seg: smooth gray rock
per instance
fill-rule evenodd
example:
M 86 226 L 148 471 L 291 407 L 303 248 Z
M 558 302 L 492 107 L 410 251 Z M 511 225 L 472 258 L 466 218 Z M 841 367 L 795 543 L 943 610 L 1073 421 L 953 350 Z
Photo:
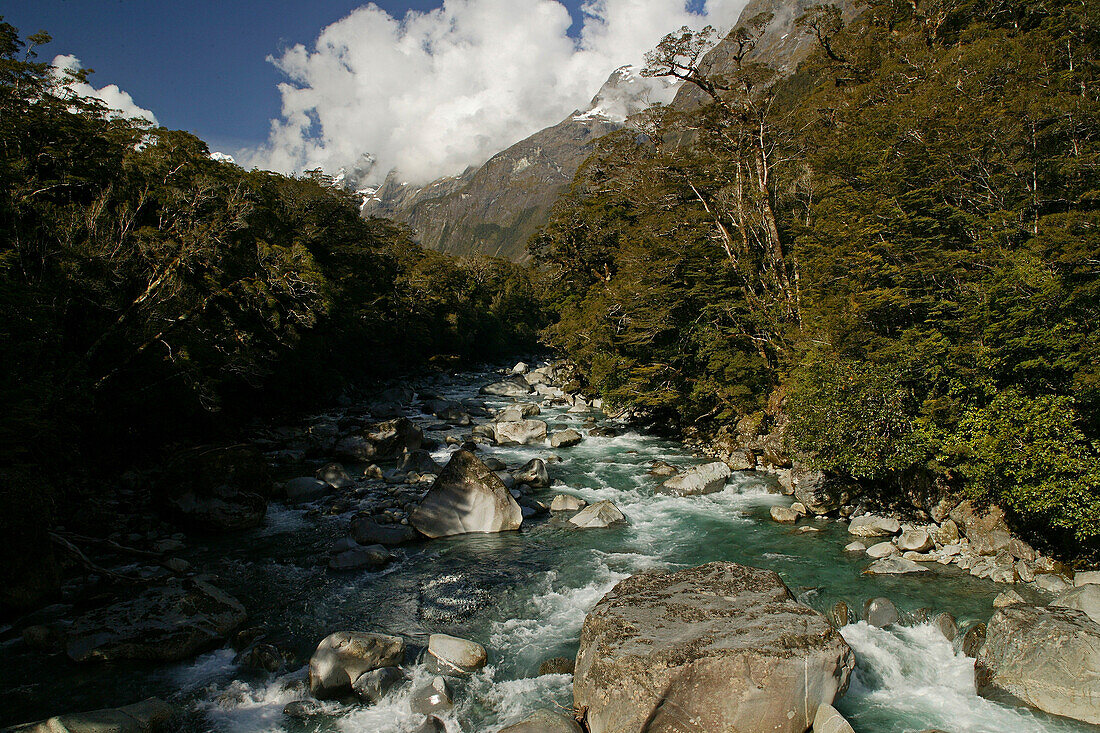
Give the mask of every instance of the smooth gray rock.
M 666 480 L 657 490 L 658 493 L 676 496 L 686 496 L 703 495 L 717 492 L 723 489 L 731 475 L 731 471 L 727 465 L 719 460 L 703 465 L 694 467 L 679 475 Z
M 605 500 L 584 508 L 569 520 L 572 525 L 582 528 L 604 528 L 621 523 L 625 523 L 626 519 L 622 513 L 612 502 Z
M 797 602 L 776 573 L 731 563 L 717 562 L 673 573 L 664 571 L 646 571 L 621 582 L 585 617 L 574 679 L 574 706 L 584 712 L 590 733 L 686 730 L 682 721 L 690 719 L 692 731 L 776 731 L 780 733 L 804 733 L 811 725 L 819 704 L 830 703 L 845 691 L 855 661 L 852 651 L 823 615 Z
M 499 733 L 583 733 L 582 729 L 574 718 L 565 716 L 553 711 L 544 709 L 537 711 L 523 721 L 500 730 Z
M 328 482 L 311 477 L 299 477 L 287 481 L 282 488 L 282 496 L 288 501 L 293 503 L 314 501 L 329 494 L 333 488 Z
M 428 660 L 433 671 L 441 674 L 452 675 L 464 675 L 471 674 L 484 667 L 487 663 L 487 653 L 483 646 L 475 642 L 460 638 L 443 634 L 433 634 L 429 636 L 428 651 Z
M 421 474 L 437 474 L 441 472 L 442 468 L 432 457 L 428 451 L 421 449 L 406 452 L 403 458 L 398 470 L 405 473 L 413 472 Z
M 559 448 L 572 447 L 582 442 L 583 438 L 581 433 L 573 429 L 567 429 L 560 431 L 555 431 L 550 437 L 550 444 L 552 448 Z
M 1073 580 L 1076 587 L 1094 584 L 1100 584 L 1100 571 L 1081 571 L 1074 574 Z
M 1038 588 L 1047 592 L 1054 593 L 1062 593 L 1073 586 L 1061 576 L 1053 573 L 1043 573 L 1035 576 L 1034 585 Z
M 446 726 L 444 722 L 437 717 L 429 715 L 425 720 L 413 733 L 446 733 Z
M 393 555 L 383 546 L 379 544 L 358 547 L 341 552 L 330 559 L 329 564 L 330 569 L 336 571 L 380 570 L 393 561 Z
M 534 489 L 548 488 L 550 485 L 550 480 L 545 462 L 542 459 L 536 458 L 529 461 L 522 467 L 511 474 L 516 483 L 522 484 L 526 484 Z
M 75 662 L 125 660 L 180 661 L 223 642 L 229 634 L 245 622 L 248 616 L 239 601 L 201 579 L 173 580 L 166 586 L 147 589 L 134 598 L 88 612 L 78 618 L 66 631 L 67 639 L 66 652 Z
M 480 390 L 480 394 L 492 396 L 515 397 L 524 397 L 534 391 L 533 387 L 520 377 L 517 379 L 510 379 L 484 386 Z
M 434 538 L 469 533 L 490 533 L 520 529 L 523 515 L 518 504 L 498 477 L 470 451 L 460 450 L 455 452 L 422 501 L 410 515 L 410 524 L 426 536 Z
M 817 515 L 826 515 L 837 511 L 844 505 L 854 503 L 854 488 L 845 481 L 817 470 L 808 470 L 800 465 L 795 465 L 791 473 L 791 480 L 794 496 L 807 507 L 810 513 Z
M 912 529 L 903 531 L 897 540 L 897 547 L 904 552 L 911 552 L 924 553 L 934 548 L 935 544 L 927 531 L 923 529 Z
M 353 690 L 360 700 L 373 704 L 377 704 L 395 687 L 408 679 L 399 667 L 384 667 L 366 672 L 358 677 L 352 684 Z
M 346 437 L 338 442 L 335 449 L 338 457 L 358 462 L 364 462 L 401 459 L 407 451 L 414 451 L 421 448 L 424 438 L 421 428 L 406 418 L 398 418 L 393 420 L 379 423 Z
M 550 510 L 552 512 L 576 511 L 582 509 L 587 506 L 587 501 L 574 496 L 566 494 L 558 494 L 553 499 L 551 503 Z
M 846 552 L 858 553 L 865 553 L 868 548 L 864 542 L 856 540 L 843 547 Z
M 932 622 L 948 641 L 953 642 L 958 635 L 959 629 L 957 621 L 953 615 L 946 612 L 942 612 L 935 617 Z
M 877 543 L 866 549 L 866 554 L 870 557 L 877 559 L 882 558 L 889 557 L 901 554 L 899 549 L 890 541 Z
M 799 514 L 789 507 L 781 506 L 774 506 L 770 508 L 770 516 L 772 520 L 778 523 L 792 524 L 798 521 Z
M 1024 597 L 1012 590 L 1001 592 L 994 600 L 993 603 L 994 608 L 1001 608 L 1020 603 L 1025 603 Z
M 894 603 L 887 598 L 877 597 L 864 602 L 863 617 L 866 622 L 872 626 L 883 628 L 898 623 L 900 616 L 899 612 Z
M 547 435 L 547 422 L 536 420 L 525 419 L 513 422 L 498 422 L 493 425 L 494 439 L 499 445 L 528 445 L 544 441 Z
M 283 714 L 293 719 L 306 721 L 324 714 L 325 710 L 325 705 L 315 700 L 308 699 L 292 701 L 283 707 Z
M 993 506 L 981 509 L 968 499 L 956 507 L 948 514 L 962 530 L 969 541 L 971 552 L 982 555 L 996 555 L 1011 546 L 1014 539 L 1005 519 L 1004 513 L 999 507 Z
M 1061 595 L 1048 605 L 1055 607 L 1061 607 L 1075 609 L 1084 613 L 1095 622 L 1100 623 L 1100 585 L 1094 584 L 1085 584 L 1077 587 Z
M 988 623 L 985 640 L 975 661 L 975 680 L 979 694 L 995 699 L 1005 698 L 1015 699 L 1049 713 L 1100 725 L 1100 626 L 1080 610 L 1058 607 L 1039 608 L 1025 604 L 1016 604 L 996 611 Z
M 856 733 L 851 725 L 832 705 L 826 704 L 821 704 L 818 708 L 813 723 L 812 729 L 813 733 Z
M 411 711 L 415 713 L 428 715 L 436 713 L 445 712 L 453 707 L 453 693 L 451 687 L 443 677 L 437 676 L 421 683 L 414 688 L 410 696 L 409 703 Z
M 366 673 L 380 668 L 397 666 L 404 660 L 406 645 L 401 637 L 376 633 L 341 631 L 326 637 L 318 646 L 309 662 L 309 682 L 311 693 L 320 700 L 351 692 L 353 682 Z
M 914 573 L 921 572 L 927 572 L 928 568 L 921 564 L 907 559 L 895 556 L 880 558 L 872 563 L 868 568 L 864 570 L 864 574 L 889 574 L 893 575 Z
M 6 733 L 150 733 L 167 729 L 170 723 L 178 714 L 176 707 L 156 698 L 149 698 L 141 702 L 117 708 L 104 709 L 86 712 L 60 715 L 38 722 L 19 725 L 4 729 Z
M 411 526 L 397 524 L 391 525 L 381 525 L 369 517 L 361 516 L 353 519 L 350 524 L 349 530 L 354 541 L 361 545 L 381 545 L 391 547 L 401 545 L 414 540 L 419 536 Z
M 897 534 L 900 530 L 900 523 L 897 519 L 880 517 L 872 515 L 864 515 L 853 519 L 850 523 L 848 529 L 849 534 L 861 537 L 872 537 L 891 536 Z

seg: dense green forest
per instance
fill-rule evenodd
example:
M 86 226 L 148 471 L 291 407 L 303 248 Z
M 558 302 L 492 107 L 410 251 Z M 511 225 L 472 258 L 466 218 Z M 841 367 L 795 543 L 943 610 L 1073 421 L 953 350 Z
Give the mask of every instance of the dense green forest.
M 485 258 L 455 259 L 424 251 L 389 221 L 361 219 L 354 199 L 332 187 L 319 172 L 295 179 L 212 160 L 204 142 L 189 134 L 112 117 L 98 100 L 75 98 L 49 65 L 36 61 L 34 49 L 50 39 L 41 33 L 22 41 L 16 29 L 0 20 L 0 362 L 0 513 L 5 541 L 1 561 L 7 571 L 49 584 L 51 577 L 46 527 L 81 514 L 81 502 L 110 490 L 112 477 L 141 460 L 156 460 L 170 445 L 232 434 L 233 427 L 264 412 L 320 407 L 350 385 L 401 374 L 433 360 L 487 359 L 535 346 L 542 318 L 529 271 L 513 263 Z
M 576 359 L 597 390 L 681 430 L 711 431 L 782 402 L 791 421 L 786 440 L 814 465 L 884 485 L 913 470 L 930 469 L 973 496 L 1005 504 L 1020 525 L 1076 551 L 1100 537 L 1100 60 L 1100 4 L 1092 0 L 875 0 L 846 28 L 835 6 L 815 6 L 798 22 L 819 46 L 791 77 L 782 78 L 748 54 L 767 17 L 745 21 L 737 31 L 736 68 L 722 76 L 709 76 L 698 68 L 708 34 L 672 33 L 649 58 L 648 74 L 676 76 L 704 91 L 711 104 L 693 111 L 662 109 L 636 127 L 606 137 L 530 247 L 550 277 L 558 323 L 549 330 L 550 342 Z

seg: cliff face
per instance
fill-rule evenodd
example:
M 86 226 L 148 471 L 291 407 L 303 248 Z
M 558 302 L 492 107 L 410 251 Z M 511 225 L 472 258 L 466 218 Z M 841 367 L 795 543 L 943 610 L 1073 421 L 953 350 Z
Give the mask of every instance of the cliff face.
M 494 156 L 481 167 L 419 187 L 400 182 L 400 173 L 392 172 L 378 189 L 364 189 L 363 215 L 389 217 L 408 224 L 424 247 L 453 254 L 483 253 L 521 261 L 527 259 L 526 242 L 544 221 L 549 209 L 572 180 L 581 163 L 592 151 L 595 140 L 622 127 L 627 117 L 659 102 L 667 102 L 676 89 L 664 80 L 643 78 L 631 66 L 615 70 L 585 111 L 576 112 L 558 124 L 537 133 Z

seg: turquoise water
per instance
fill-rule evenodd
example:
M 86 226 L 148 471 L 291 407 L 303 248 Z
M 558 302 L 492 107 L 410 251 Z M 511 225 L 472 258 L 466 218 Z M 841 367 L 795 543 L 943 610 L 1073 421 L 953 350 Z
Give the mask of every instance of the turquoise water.
M 449 733 L 494 731 L 543 706 L 571 706 L 570 676 L 537 674 L 539 664 L 550 657 L 573 656 L 585 614 L 620 579 L 646 568 L 679 568 L 724 559 L 776 570 L 801 600 L 823 611 L 841 599 L 857 610 L 868 597 L 888 596 L 905 612 L 927 609 L 954 613 L 962 625 L 989 618 L 993 598 L 1005 587 L 974 578 L 954 568 L 932 565 L 931 572 L 899 577 L 861 575 L 868 560 L 842 552 L 850 538 L 841 522 L 813 522 L 822 532 L 803 534 L 767 519 L 770 505 L 790 500 L 770 493 L 769 477 L 737 473 L 725 491 L 710 496 L 677 498 L 653 494 L 659 479 L 647 475 L 648 463 L 656 458 L 684 466 L 699 462 L 674 444 L 634 432 L 612 438 L 588 438 L 577 447 L 553 451 L 547 446 L 486 449 L 512 467 L 556 452 L 564 462 L 550 465 L 551 477 L 561 484 L 541 493 L 547 499 L 559 492 L 573 493 L 591 502 L 609 498 L 628 516 L 628 526 L 601 530 L 574 530 L 557 517 L 527 521 L 520 532 L 439 540 L 399 549 L 399 560 L 381 573 L 331 574 L 324 569 L 326 547 L 344 532 L 348 517 L 324 517 L 306 509 L 273 507 L 266 526 L 245 539 L 225 540 L 190 557 L 201 566 L 218 567 L 219 584 L 243 600 L 252 617 L 304 663 L 319 639 L 338 629 L 386 631 L 424 644 L 429 633 L 444 632 L 480 641 L 489 650 L 490 666 L 456 688 L 456 708 L 445 717 Z M 837 704 L 860 733 L 938 729 L 958 732 L 1083 731 L 1095 728 L 985 701 L 974 694 L 972 660 L 955 654 L 951 646 L 928 624 L 882 631 L 859 623 L 843 629 L 859 660 L 849 694 Z M 116 670 L 112 689 L 174 696 L 203 714 L 205 728 L 228 732 L 331 730 L 352 733 L 399 733 L 414 730 L 423 718 L 409 714 L 400 691 L 373 708 L 329 706 L 330 716 L 305 724 L 289 721 L 280 713 L 286 702 L 304 697 L 302 667 L 272 679 L 244 673 L 233 664 L 233 652 L 221 649 L 186 665 L 154 670 Z M 489 375 L 474 375 L 428 386 L 450 398 L 472 398 Z M 545 408 L 541 419 L 582 429 L 583 417 Z M 101 693 L 91 675 L 68 687 L 91 700 Z M 492 398 L 486 404 L 499 407 L 508 401 Z M 445 462 L 447 449 L 440 449 L 435 458 Z M 414 677 L 427 674 L 414 666 Z

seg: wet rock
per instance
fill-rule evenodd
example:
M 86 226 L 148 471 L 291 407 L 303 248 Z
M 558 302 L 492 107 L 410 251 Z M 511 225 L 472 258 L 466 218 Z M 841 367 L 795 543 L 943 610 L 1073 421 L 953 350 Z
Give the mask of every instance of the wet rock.
M 821 529 L 813 526 L 803 526 L 798 528 L 797 532 L 800 534 L 804 534 L 817 533 L 822 531 Z
M 406 452 L 420 449 L 424 441 L 423 431 L 417 426 L 405 417 L 376 424 L 339 441 L 334 449 L 340 458 L 360 462 L 401 459 Z
M 529 370 L 529 366 L 523 361 L 519 362 L 512 368 L 511 373 L 514 375 L 521 375 L 526 374 Z
M 853 620 L 854 615 L 848 605 L 844 601 L 839 601 L 831 607 L 828 618 L 831 624 L 837 628 L 841 628 L 849 624 Z
M 865 515 L 854 518 L 850 523 L 848 529 L 849 534 L 861 537 L 879 537 L 896 535 L 900 530 L 900 523 L 897 519 L 880 517 L 873 515 Z
M 855 661 L 852 651 L 823 615 L 797 602 L 776 573 L 730 563 L 713 563 L 677 572 L 647 571 L 620 582 L 585 618 L 574 681 L 574 707 L 584 712 L 590 733 L 650 730 L 679 730 L 684 719 L 692 720 L 692 730 L 803 731 L 810 727 L 819 703 L 830 702 L 845 691 Z
M 735 450 L 722 456 L 725 463 L 732 471 L 747 471 L 754 470 L 756 466 L 756 457 L 753 451 L 749 450 Z
M 887 557 L 877 560 L 864 570 L 864 574 L 889 574 L 893 575 L 914 573 L 921 572 L 927 572 L 928 569 L 919 563 L 904 558 L 893 556 L 895 557 Z
M 421 449 L 407 452 L 404 456 L 398 470 L 407 473 L 414 472 L 420 474 L 437 474 L 441 472 L 443 468 L 432 457 L 428 451 Z
M 325 710 L 324 706 L 319 702 L 315 700 L 298 700 L 288 703 L 283 709 L 283 714 L 291 718 L 299 720 L 308 720 L 324 714 Z
M 978 623 L 969 627 L 962 637 L 960 643 L 960 649 L 968 657 L 976 657 L 981 647 L 985 641 L 987 630 L 986 624 L 982 623 Z
M 941 633 L 947 640 L 953 642 L 958 634 L 959 628 L 955 618 L 951 613 L 943 612 L 936 615 L 932 623 Z
M 857 540 L 852 542 L 845 546 L 844 550 L 847 552 L 856 553 L 864 553 L 868 549 L 865 543 Z
M 589 436 L 594 437 L 599 437 L 612 438 L 616 437 L 620 434 L 618 430 L 607 426 L 601 426 L 599 427 L 595 427 L 589 430 Z
M 332 486 L 325 481 L 310 477 L 299 477 L 288 481 L 284 484 L 281 493 L 288 502 L 296 503 L 313 501 L 329 494 L 332 490 Z
M 68 630 L 67 654 L 76 662 L 124 660 L 180 661 L 219 644 L 247 620 L 247 614 L 238 600 L 200 579 L 173 580 L 164 587 L 147 589 L 134 598 L 91 611 L 78 618 Z
M 866 554 L 871 557 L 876 559 L 881 558 L 888 557 L 900 554 L 900 550 L 890 541 L 877 543 L 873 545 L 866 550 Z
M 480 394 L 492 396 L 515 397 L 524 397 L 534 391 L 534 388 L 521 377 L 513 378 L 487 385 L 480 389 Z
M 315 475 L 316 478 L 327 483 L 334 488 L 339 489 L 349 488 L 354 486 L 354 482 L 343 466 L 338 463 L 330 463 L 317 471 Z
M 538 670 L 538 675 L 563 674 L 573 674 L 575 667 L 575 660 L 571 658 L 558 657 L 549 659 L 541 663 Z
M 1010 590 L 1001 593 L 994 599 L 993 604 L 994 608 L 1002 608 L 1020 603 L 1026 603 L 1023 597 L 1015 591 Z
M 443 634 L 432 634 L 429 638 L 427 660 L 432 671 L 452 676 L 457 674 L 462 675 L 470 674 L 484 667 L 487 662 L 487 654 L 483 646 L 475 642 Z
M 682 474 L 667 480 L 657 489 L 658 493 L 676 496 L 690 496 L 714 493 L 723 489 L 731 475 L 729 467 L 721 461 L 717 461 L 692 468 Z
M 408 679 L 405 674 L 399 667 L 384 667 L 366 672 L 358 677 L 352 684 L 353 691 L 360 700 L 372 704 L 377 704 L 395 687 Z
M 543 421 L 527 419 L 515 422 L 497 423 L 493 424 L 494 440 L 500 445 L 528 445 L 544 441 L 547 434 L 547 424 Z
M 612 502 L 605 500 L 589 506 L 581 510 L 569 520 L 570 524 L 582 528 L 604 528 L 618 524 L 625 523 L 626 519 L 622 513 Z
M 900 613 L 892 601 L 884 597 L 877 597 L 864 602 L 863 617 L 866 622 L 872 626 L 883 628 L 898 623 L 900 619 Z
M 553 499 L 550 508 L 551 512 L 577 511 L 587 506 L 587 501 L 574 496 L 566 494 L 558 494 Z
M 1048 605 L 1052 607 L 1063 607 L 1078 610 L 1084 613 L 1095 622 L 1100 623 L 1100 585 L 1094 584 L 1086 584 L 1065 592 Z
M 343 631 L 331 634 L 319 644 L 309 662 L 309 683 L 311 693 L 319 699 L 335 697 L 352 691 L 352 683 L 367 672 L 386 667 L 395 667 L 404 660 L 406 645 L 401 637 L 375 633 Z
M 770 510 L 771 519 L 776 522 L 781 523 L 793 524 L 799 519 L 799 514 L 789 507 L 779 506 L 773 506 Z
M 542 709 L 537 711 L 523 721 L 500 730 L 499 733 L 583 733 L 582 729 L 574 718 L 564 716 L 554 711 Z
M 234 659 L 234 663 L 244 668 L 267 672 L 273 674 L 279 671 L 284 665 L 284 659 L 282 653 L 272 644 L 260 642 L 252 645 L 239 653 Z
M 426 720 L 412 733 L 446 733 L 446 725 L 442 720 L 434 716 L 427 716 Z
M 383 546 L 379 544 L 359 547 L 342 552 L 329 559 L 329 569 L 336 571 L 380 570 L 393 561 L 393 555 Z
M 843 505 L 853 503 L 854 487 L 845 481 L 820 471 L 810 470 L 797 464 L 792 471 L 792 481 L 795 497 L 806 506 L 809 512 L 815 515 L 825 515 L 836 511 Z
M 1062 576 L 1050 573 L 1035 575 L 1034 585 L 1041 590 L 1051 593 L 1061 593 L 1072 587 Z
M 1073 578 L 1074 586 L 1079 587 L 1092 584 L 1100 584 L 1100 571 L 1082 571 L 1074 574 Z
M 674 476 L 679 473 L 679 468 L 669 463 L 659 460 L 651 461 L 651 467 L 648 472 L 648 475 L 662 477 Z
M 813 733 L 855 733 L 855 731 L 846 719 L 831 705 L 822 704 L 818 708 L 813 723 L 812 729 Z
M 351 535 L 355 542 L 361 545 L 381 545 L 389 547 L 401 545 L 415 540 L 418 536 L 413 527 L 397 524 L 386 525 L 380 524 L 369 517 L 361 516 L 352 519 L 349 529 Z
M 1100 725 L 1100 626 L 1079 610 L 1057 607 L 1038 608 L 1024 603 L 996 610 L 988 625 L 985 640 L 975 661 L 975 680 L 979 694 L 986 697 L 1016 699 L 1049 713 Z
M 579 444 L 583 441 L 583 437 L 580 432 L 573 429 L 568 429 L 560 431 L 555 431 L 550 437 L 550 444 L 552 448 L 561 448 L 572 447 Z
M 910 529 L 902 532 L 897 541 L 897 547 L 904 552 L 908 551 L 922 553 L 934 548 L 934 543 L 926 530 L 922 529 Z
M 122 707 L 56 716 L 43 721 L 16 726 L 5 729 L 6 733 L 149 733 L 167 729 L 178 714 L 177 708 L 157 698 L 149 698 L 141 702 Z
M 451 687 L 443 677 L 435 676 L 429 680 L 422 682 L 413 689 L 409 701 L 410 708 L 413 713 L 428 715 L 445 712 L 453 707 L 453 693 Z
M 500 479 L 471 452 L 460 450 L 455 452 L 422 501 L 412 512 L 409 519 L 411 525 L 425 535 L 432 538 L 470 533 L 491 533 L 519 529 L 522 521 L 521 509 Z
M 512 476 L 515 481 L 520 484 L 525 484 L 534 489 L 548 488 L 550 485 L 550 480 L 545 462 L 541 459 L 536 458 L 531 460 L 518 470 L 513 472 Z

